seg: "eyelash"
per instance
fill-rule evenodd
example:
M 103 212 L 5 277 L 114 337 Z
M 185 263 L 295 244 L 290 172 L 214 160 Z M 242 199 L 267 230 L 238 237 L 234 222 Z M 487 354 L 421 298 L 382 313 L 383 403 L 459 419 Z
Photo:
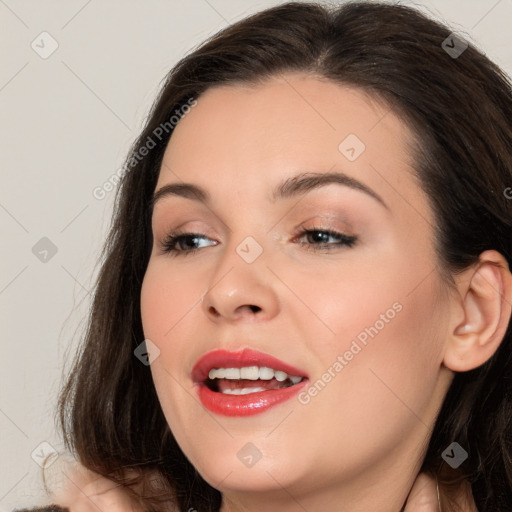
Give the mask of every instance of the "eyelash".
M 337 238 L 339 241 L 333 244 L 322 243 L 298 242 L 298 244 L 314 252 L 321 249 L 326 250 L 335 250 L 342 247 L 346 247 L 350 248 L 354 246 L 357 241 L 357 237 L 318 227 L 313 227 L 309 229 L 301 228 L 296 234 L 294 239 L 301 238 L 305 236 L 317 233 L 321 233 L 330 237 Z M 168 254 L 181 255 L 185 256 L 196 253 L 201 248 L 196 248 L 185 250 L 177 250 L 176 247 L 180 242 L 187 238 L 208 238 L 206 235 L 198 233 L 182 232 L 175 232 L 168 234 L 161 244 L 161 249 L 164 254 Z

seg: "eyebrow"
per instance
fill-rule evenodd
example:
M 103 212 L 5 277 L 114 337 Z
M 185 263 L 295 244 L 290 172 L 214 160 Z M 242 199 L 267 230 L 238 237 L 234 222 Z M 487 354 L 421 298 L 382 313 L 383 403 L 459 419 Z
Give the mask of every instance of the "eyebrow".
M 302 173 L 284 180 L 274 189 L 271 195 L 272 202 L 282 199 L 295 197 L 331 184 L 339 184 L 364 193 L 377 201 L 388 210 L 389 208 L 382 198 L 374 191 L 369 187 L 356 179 L 341 172 L 326 172 L 324 173 Z M 151 202 L 151 209 L 160 200 L 165 197 L 172 196 L 182 197 L 199 201 L 205 203 L 209 203 L 210 199 L 210 194 L 203 188 L 190 183 L 174 183 L 165 185 L 156 191 Z

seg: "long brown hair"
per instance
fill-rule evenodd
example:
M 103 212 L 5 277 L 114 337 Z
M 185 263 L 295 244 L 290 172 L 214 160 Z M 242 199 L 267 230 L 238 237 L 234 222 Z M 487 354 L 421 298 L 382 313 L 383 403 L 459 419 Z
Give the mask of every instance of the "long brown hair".
M 168 118 L 199 98 L 204 91 L 219 84 L 258 83 L 287 71 L 312 73 L 338 83 L 357 87 L 382 100 L 408 124 L 416 138 L 415 159 L 418 181 L 428 195 L 435 215 L 438 267 L 448 278 L 476 261 L 483 250 L 496 249 L 512 264 L 512 202 L 504 191 L 512 185 L 512 101 L 510 84 L 503 72 L 479 51 L 456 40 L 460 55 L 449 54 L 455 43 L 443 44 L 452 30 L 409 7 L 371 2 L 354 2 L 331 8 L 312 3 L 289 3 L 265 10 L 226 28 L 181 60 L 169 73 L 139 137 L 128 156 L 117 198 L 112 226 L 104 251 L 86 335 L 60 398 L 60 420 L 67 445 L 87 468 L 130 487 L 140 498 L 146 510 L 159 510 L 157 494 L 180 510 L 219 511 L 222 495 L 203 480 L 177 445 L 162 412 L 148 368 L 132 354 L 144 338 L 140 312 L 140 290 L 151 249 L 151 202 L 165 148 L 173 132 Z M 439 482 L 446 490 L 450 482 L 469 481 L 479 512 L 512 511 L 512 335 L 510 326 L 496 354 L 486 364 L 472 371 L 456 374 L 434 427 L 422 469 L 436 475 L 443 462 L 440 454 L 453 442 L 459 443 L 470 455 L 456 471 L 444 465 Z M 140 150 L 152 138 L 154 146 L 142 159 Z M 154 131 L 168 123 L 165 130 Z M 160 488 L 151 485 L 158 480 Z

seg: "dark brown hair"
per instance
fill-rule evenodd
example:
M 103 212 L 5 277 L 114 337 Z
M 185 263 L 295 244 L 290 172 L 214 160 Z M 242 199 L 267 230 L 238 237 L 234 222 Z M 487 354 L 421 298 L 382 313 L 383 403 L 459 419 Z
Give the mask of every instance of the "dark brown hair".
M 455 58 L 441 45 L 452 31 L 409 7 L 371 2 L 358 2 L 330 8 L 311 3 L 289 3 L 260 12 L 225 29 L 191 52 L 171 70 L 126 163 L 126 170 L 117 196 L 114 219 L 105 249 L 85 339 L 60 399 L 60 419 L 66 443 L 86 467 L 102 475 L 131 486 L 138 495 L 153 494 L 142 501 L 146 510 L 159 510 L 156 493 L 148 475 L 157 476 L 168 504 L 175 500 L 178 510 L 219 511 L 221 495 L 204 481 L 178 447 L 161 410 L 149 370 L 132 353 L 144 338 L 140 310 L 140 292 L 152 245 L 151 202 L 165 148 L 172 134 L 172 128 L 156 141 L 154 131 L 192 99 L 199 99 L 204 90 L 223 84 L 256 84 L 286 72 L 304 72 L 358 88 L 383 101 L 407 123 L 416 139 L 415 159 L 418 182 L 428 194 L 435 215 L 438 268 L 447 278 L 476 262 L 482 251 L 494 248 L 512 265 L 512 202 L 506 198 L 503 190 L 512 185 L 512 103 L 510 83 L 498 67 L 471 45 Z M 511 324 L 496 354 L 486 364 L 472 371 L 456 374 L 434 428 L 422 470 L 436 474 L 442 464 L 441 452 L 453 442 L 459 443 L 470 455 L 456 472 L 445 465 L 439 477 L 442 488 L 446 490 L 450 482 L 469 481 L 479 512 L 512 511 L 512 349 Z M 144 158 L 138 158 L 139 150 L 150 137 L 157 143 Z M 133 470 L 136 476 L 128 481 L 125 470 Z

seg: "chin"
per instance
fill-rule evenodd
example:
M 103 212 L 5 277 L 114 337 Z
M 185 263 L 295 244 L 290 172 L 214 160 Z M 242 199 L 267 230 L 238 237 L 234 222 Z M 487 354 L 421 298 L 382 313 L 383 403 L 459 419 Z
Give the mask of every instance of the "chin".
M 184 453 L 203 478 L 207 482 L 213 487 L 223 492 L 227 490 L 238 491 L 252 491 L 259 492 L 275 490 L 292 484 L 307 475 L 303 475 L 304 468 L 308 467 L 302 443 L 297 446 L 290 446 L 283 442 L 283 437 L 271 435 L 267 439 L 268 429 L 258 436 L 254 435 L 254 428 L 250 434 L 235 433 L 234 429 L 229 431 L 233 437 L 223 431 L 223 435 L 211 435 L 205 430 L 201 431 L 201 441 L 193 441 L 189 434 L 184 444 L 176 436 Z
M 195 466 L 205 481 L 215 488 L 222 492 L 271 492 L 290 486 L 295 481 L 301 477 L 290 472 L 287 464 L 280 465 L 273 461 L 270 463 L 262 458 L 251 467 L 247 467 L 243 464 L 239 462 L 238 464 L 233 462 L 233 452 L 216 463 L 211 460 L 206 461 L 206 464 L 199 464 Z

